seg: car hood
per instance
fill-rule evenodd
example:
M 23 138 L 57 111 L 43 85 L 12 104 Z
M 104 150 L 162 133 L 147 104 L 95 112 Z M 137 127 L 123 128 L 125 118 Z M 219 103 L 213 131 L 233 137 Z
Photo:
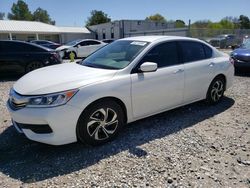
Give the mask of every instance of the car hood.
M 250 49 L 239 48 L 235 50 L 232 52 L 232 55 L 237 59 L 243 61 L 249 61 L 250 63 Z
M 60 51 L 66 49 L 73 47 L 71 46 L 63 45 L 61 46 L 57 48 L 56 47 L 56 51 Z
M 118 70 L 111 70 L 94 68 L 88 67 L 74 63 L 66 63 L 64 64 L 51 66 L 43 68 L 38 69 L 29 73 L 25 75 L 16 82 L 13 87 L 16 92 L 22 95 L 35 95 L 46 94 L 63 91 L 67 90 L 74 89 L 94 83 L 99 81 L 103 81 L 107 79 L 111 79 L 115 74 Z

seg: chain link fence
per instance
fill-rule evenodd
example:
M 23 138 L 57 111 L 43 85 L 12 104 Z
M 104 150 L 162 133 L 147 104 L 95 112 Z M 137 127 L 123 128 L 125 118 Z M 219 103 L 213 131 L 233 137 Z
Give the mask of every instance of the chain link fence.
M 241 44 L 245 38 L 250 38 L 250 29 L 194 29 L 185 28 L 164 29 L 160 30 L 147 30 L 143 31 L 131 32 L 124 33 L 124 37 L 142 36 L 153 35 L 163 35 L 182 36 L 186 36 L 196 38 L 198 38 L 207 42 L 216 47 L 223 49 L 236 46 Z
M 210 43 L 211 44 L 216 47 L 222 48 L 226 48 L 234 46 L 239 45 L 243 42 L 243 40 L 250 37 L 250 29 L 190 29 L 188 35 L 189 37 L 198 38 L 205 41 Z

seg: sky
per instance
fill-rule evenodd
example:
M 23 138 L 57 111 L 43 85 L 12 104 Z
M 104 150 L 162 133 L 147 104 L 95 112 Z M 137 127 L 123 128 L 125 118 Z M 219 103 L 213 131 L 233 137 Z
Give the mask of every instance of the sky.
M 210 20 L 214 22 L 218 21 L 227 16 L 233 16 L 238 17 L 243 14 L 250 18 L 250 0 L 23 0 L 28 4 L 29 8 L 33 12 L 36 8 L 40 7 L 47 10 L 52 19 L 56 21 L 56 25 L 61 26 L 84 26 L 87 19 L 90 15 L 91 10 L 103 10 L 112 20 L 129 19 L 144 19 L 148 16 L 158 13 L 162 15 L 168 20 L 175 20 L 180 19 L 187 23 L 189 19 L 193 22 L 200 20 Z M 10 10 L 13 3 L 18 1 L 16 0 L 0 0 L 0 12 L 4 12 L 7 14 Z

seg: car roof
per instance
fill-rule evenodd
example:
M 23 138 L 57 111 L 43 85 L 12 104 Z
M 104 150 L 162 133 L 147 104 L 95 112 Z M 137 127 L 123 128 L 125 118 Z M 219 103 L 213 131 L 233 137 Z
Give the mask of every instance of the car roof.
M 78 43 L 79 42 L 88 41 L 92 41 L 101 42 L 103 42 L 95 39 L 79 39 Z M 77 41 L 77 40 L 76 39 L 76 41 Z
M 47 51 L 54 51 L 50 49 L 36 44 L 34 43 L 30 43 L 25 41 L 15 40 L 0 40 L 0 42 L 4 42 L 17 43 L 22 43 L 33 46 L 43 49 Z
M 156 36 L 143 36 L 131 37 L 120 39 L 121 40 L 131 40 L 138 41 L 153 42 L 164 40 L 164 41 L 169 40 L 185 40 L 200 41 L 199 39 L 191 38 L 187 37 L 173 36 L 166 36 L 156 35 L 158 36 L 154 35 Z
M 33 40 L 30 42 L 51 42 L 53 41 L 45 40 Z

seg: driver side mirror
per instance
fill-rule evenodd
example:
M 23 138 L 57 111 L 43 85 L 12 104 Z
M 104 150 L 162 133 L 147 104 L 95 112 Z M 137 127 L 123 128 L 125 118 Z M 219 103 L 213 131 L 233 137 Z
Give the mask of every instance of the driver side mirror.
M 156 71 L 158 67 L 157 63 L 151 62 L 143 62 L 145 63 L 141 64 L 139 70 L 142 72 L 155 72 Z
M 78 44 L 77 47 L 78 48 L 80 48 L 82 46 Z

